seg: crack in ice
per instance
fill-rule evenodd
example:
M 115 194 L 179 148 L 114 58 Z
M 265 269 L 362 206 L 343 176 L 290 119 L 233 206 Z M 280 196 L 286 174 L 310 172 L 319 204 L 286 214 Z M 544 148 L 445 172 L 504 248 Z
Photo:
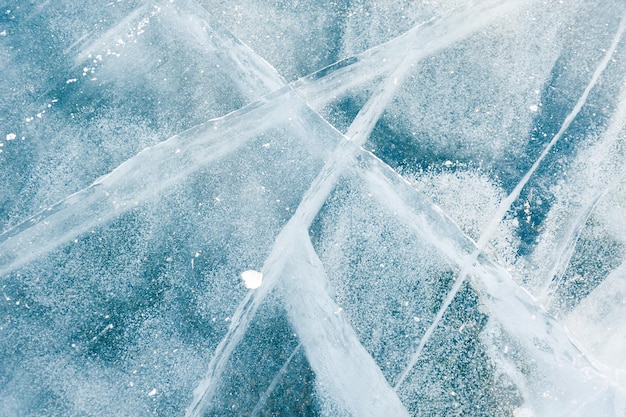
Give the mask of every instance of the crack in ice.
M 421 339 L 415 352 L 395 383 L 396 390 L 403 383 L 417 362 L 425 346 L 443 317 L 449 306 L 465 281 L 471 269 L 475 267 L 476 261 L 495 232 L 501 221 L 521 192 L 523 188 L 553 147 L 561 138 L 583 107 L 589 94 L 608 64 L 626 28 L 626 15 L 624 15 L 614 36 L 611 45 L 598 65 L 584 91 L 571 112 L 567 116 L 557 133 L 548 144 L 535 162 L 518 183 L 514 189 L 500 204 L 489 223 L 481 235 L 477 243 L 477 247 L 473 254 L 463 263 L 460 271 L 453 285 L 437 313 L 434 319 Z
M 419 60 L 465 38 L 522 2 L 478 1 L 451 11 L 384 44 L 342 61 L 286 86 L 274 68 L 208 17 L 220 48 L 231 51 L 225 58 L 243 75 L 235 80 L 243 91 L 252 85 L 258 88 L 249 95 L 258 100 L 224 117 L 201 124 L 140 153 L 91 185 L 0 235 L 0 275 L 7 274 L 92 228 L 107 222 L 169 187 L 179 183 L 193 172 L 234 152 L 286 114 L 293 115 L 301 131 L 309 127 L 301 113 L 307 112 L 325 123 L 317 111 L 334 99 L 335 95 L 385 74 L 383 80 L 355 118 L 343 138 L 335 131 L 340 140 L 317 176 L 303 196 L 295 212 L 277 236 L 262 269 L 263 285 L 248 292 L 235 311 L 227 331 L 213 354 L 205 377 L 194 390 L 194 398 L 186 413 L 188 417 L 200 415 L 210 404 L 231 355 L 243 338 L 261 303 L 278 284 L 282 286 L 287 312 L 325 395 L 340 403 L 354 416 L 409 415 L 395 392 L 408 376 L 437 325 L 468 275 L 476 275 L 480 279 L 472 282 L 478 293 L 501 321 L 504 303 L 527 315 L 535 309 L 542 314 L 535 301 L 497 264 L 478 259 L 490 238 L 532 174 L 575 119 L 615 50 L 624 30 L 626 15 L 622 20 L 613 42 L 578 102 L 557 133 L 513 191 L 500 205 L 476 245 L 443 212 L 412 189 L 406 193 L 420 199 L 417 208 L 406 202 L 397 190 L 400 186 L 379 170 L 393 170 L 367 152 L 377 163 L 364 170 L 355 159 L 399 87 Z M 410 361 L 392 389 L 371 355 L 364 348 L 347 319 L 336 313 L 337 307 L 326 289 L 328 278 L 308 236 L 308 231 L 339 179 L 349 169 L 363 176 L 385 206 L 394 200 L 406 224 L 461 267 L 461 271 Z M 551 318 L 543 315 L 544 327 L 516 331 L 505 319 L 504 324 L 513 335 L 555 339 L 559 356 L 576 355 L 560 325 Z M 299 344 L 277 373 L 253 410 L 253 414 L 259 413 L 300 346 Z M 447 238 L 435 237 L 432 227 L 444 227 Z M 505 301 L 489 299 L 495 293 L 504 295 Z M 228 135 L 236 130 L 245 130 L 246 135 Z M 336 82 L 347 80 L 339 89 Z M 118 26 L 104 38 L 124 26 Z

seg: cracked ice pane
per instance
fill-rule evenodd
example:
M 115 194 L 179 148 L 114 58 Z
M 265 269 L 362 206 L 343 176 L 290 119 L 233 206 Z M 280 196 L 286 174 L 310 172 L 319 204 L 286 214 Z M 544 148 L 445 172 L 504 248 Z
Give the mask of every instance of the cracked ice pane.
M 624 45 L 626 10 L 621 1 L 465 0 L 308 1 L 118 0 L 85 6 L 64 0 L 7 3 L 0 5 L 0 265 L 0 414 L 8 416 L 171 416 L 409 416 L 626 416 L 626 331 L 624 313 L 626 87 Z

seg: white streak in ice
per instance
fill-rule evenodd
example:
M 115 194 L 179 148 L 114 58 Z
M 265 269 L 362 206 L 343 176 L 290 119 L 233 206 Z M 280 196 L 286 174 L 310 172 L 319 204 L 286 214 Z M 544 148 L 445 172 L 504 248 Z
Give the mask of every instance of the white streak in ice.
M 590 81 L 573 109 L 567 117 L 559 130 L 531 167 L 509 195 L 502 201 L 488 225 L 482 233 L 477 243 L 477 250 L 464 262 L 458 276 L 431 324 L 421 339 L 418 347 L 405 368 L 398 378 L 395 385 L 396 390 L 403 383 L 417 362 L 425 346 L 454 298 L 463 284 L 468 274 L 474 266 L 479 255 L 483 250 L 512 204 L 518 197 L 521 191 L 543 160 L 569 127 L 584 105 L 589 94 L 597 82 L 602 73 L 608 64 L 626 28 L 626 15 L 624 15 L 610 47 L 594 72 Z

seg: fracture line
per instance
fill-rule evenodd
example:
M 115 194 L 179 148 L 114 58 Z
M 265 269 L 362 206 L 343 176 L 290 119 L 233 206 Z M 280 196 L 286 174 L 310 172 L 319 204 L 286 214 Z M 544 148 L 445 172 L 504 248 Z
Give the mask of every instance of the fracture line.
M 615 184 L 611 185 L 597 192 L 589 205 L 580 211 L 574 222 L 570 227 L 563 245 L 559 250 L 559 254 L 550 272 L 542 290 L 537 298 L 544 308 L 548 308 L 552 302 L 553 296 L 561 284 L 568 265 L 573 254 L 577 243 L 587 221 L 600 201 Z
M 277 373 L 276 373 L 267 389 L 262 395 L 252 411 L 250 416 L 254 417 L 258 416 L 261 411 L 266 405 L 267 401 L 274 391 L 282 379 L 286 372 L 290 363 L 297 353 L 300 352 L 302 345 L 300 342 L 294 349 L 290 355 Z
M 298 229 L 306 230 L 309 226 L 321 208 L 348 162 L 349 156 L 357 152 L 355 144 L 348 141 L 342 141 L 334 151 L 330 159 L 323 167 L 303 197 L 295 213 L 276 239 L 263 269 L 263 274 L 266 278 L 264 284 L 260 287 L 264 290 L 255 297 L 256 303 L 252 304 L 245 300 L 238 306 L 237 313 L 247 317 L 252 317 L 264 297 L 276 285 L 277 273 L 268 274 L 268 264 L 274 264 L 281 265 L 285 246 L 294 232 Z M 215 390 L 215 381 L 225 367 L 225 363 L 243 337 L 249 325 L 250 320 L 242 322 L 242 326 L 232 324 L 228 332 L 219 345 L 210 363 L 207 375 L 194 391 L 194 399 L 186 413 L 187 417 L 198 416 L 210 403 Z M 371 119 L 373 110 L 382 113 L 380 109 L 382 102 L 377 106 L 369 106 L 367 111 L 361 111 L 354 120 L 353 124 L 374 127 L 370 124 L 361 123 L 361 119 L 366 116 Z M 366 129 L 360 129 L 355 139 L 363 142 L 369 133 Z M 385 103 L 387 99 L 383 92 L 372 97 L 369 101 L 377 101 L 379 95 L 384 97 Z
M 0 275 L 4 275 L 67 242 L 85 231 L 107 222 L 133 207 L 133 202 L 139 202 L 172 185 L 200 166 L 216 159 L 219 155 L 213 151 L 204 161 L 199 161 L 198 166 L 180 170 L 167 181 L 160 181 L 142 189 L 140 181 L 129 188 L 128 179 L 118 175 L 120 170 L 133 166 L 132 175 L 136 178 L 144 178 L 165 167 L 140 161 L 157 157 L 165 148 L 182 146 L 174 144 L 184 136 L 188 137 L 208 126 L 231 121 L 233 117 L 245 115 L 262 105 L 281 97 L 281 92 L 288 91 L 289 87 L 284 87 L 226 116 L 203 123 L 141 152 L 89 186 L 32 216 L 0 234 Z M 356 143 L 364 142 L 392 96 L 388 93 L 397 90 L 400 81 L 408 70 L 409 60 L 406 56 L 407 49 L 415 61 L 459 41 L 492 21 L 501 13 L 510 9 L 512 4 L 500 1 L 483 1 L 476 5 L 455 9 L 441 17 L 416 27 L 386 44 L 394 44 L 394 48 L 389 47 L 396 56 L 389 56 L 388 63 L 397 63 L 397 55 L 403 57 L 400 64 L 379 90 L 376 101 L 369 102 L 361 112 L 350 133 Z M 251 57 L 245 69 L 259 74 L 258 81 L 270 90 L 283 82 L 271 65 L 259 58 Z M 248 61 L 242 58 L 248 54 L 257 55 L 209 18 L 210 26 L 222 37 L 229 35 L 228 39 L 221 39 L 219 43 L 233 45 L 237 51 L 237 56 L 231 58 L 239 63 Z M 108 196 L 101 196 L 117 187 L 116 200 L 126 200 L 123 204 L 108 201 Z M 291 85 L 300 94 L 307 87 L 297 81 Z M 219 158 L 233 151 L 237 147 L 225 147 Z M 205 144 L 211 136 L 193 139 Z M 52 240 L 44 237 L 54 232 L 58 238 Z M 468 21 L 467 15 L 485 10 L 478 14 Z M 181 159 L 191 161 L 196 157 L 186 157 Z M 372 49 L 381 51 L 380 46 Z M 238 140 L 242 145 L 245 140 Z
M 256 303 L 252 304 L 244 300 L 237 309 L 238 314 L 247 317 L 253 315 L 258 305 L 276 284 L 278 272 L 269 273 L 269 265 L 277 265 L 276 272 L 281 270 L 285 248 L 290 246 L 289 239 L 298 233 L 298 229 L 307 230 L 333 189 L 340 175 L 351 162 L 354 155 L 370 134 L 380 116 L 400 84 L 394 77 L 404 78 L 411 64 L 405 56 L 396 70 L 369 100 L 357 115 L 348 130 L 348 140 L 340 142 L 304 195 L 295 212 L 276 239 L 263 268 L 264 284 L 260 287 L 264 290 L 255 297 Z M 215 382 L 223 370 L 226 362 L 246 332 L 250 320 L 234 327 L 234 322 L 218 347 L 210 363 L 207 375 L 194 391 L 194 399 L 186 413 L 186 417 L 198 417 L 210 403 L 215 390 Z
M 259 293 L 254 290 L 250 290 L 240 304 L 232 317 L 228 331 L 217 347 L 208 366 L 208 369 L 205 377 L 199 384 L 194 391 L 194 399 L 186 412 L 185 416 L 198 416 L 202 411 L 206 402 L 210 400 L 215 393 L 217 386 L 215 381 L 221 377 L 232 352 L 242 339 L 260 304 L 263 297 L 259 301 Z
M 394 387 L 397 390 L 405 380 L 417 362 L 425 346 L 454 298 L 463 284 L 469 272 L 473 267 L 484 248 L 514 201 L 518 198 L 521 191 L 540 164 L 571 124 L 584 105 L 590 92 L 607 66 L 626 28 L 626 14 L 622 17 L 617 31 L 610 47 L 594 72 L 590 81 L 573 109 L 567 117 L 559 130 L 532 166 L 510 194 L 500 204 L 494 216 L 477 242 L 477 249 L 466 261 L 462 266 L 458 276 L 431 324 L 420 341 L 415 353 L 411 358 L 407 366 L 399 376 Z
M 605 167 L 615 163 L 615 154 L 620 159 L 620 153 L 613 150 L 626 124 L 626 85 L 621 90 L 617 108 L 614 113 L 611 123 L 604 134 L 605 141 L 600 143 L 594 154 L 602 154 L 605 158 L 593 164 L 595 169 L 588 176 L 595 178 L 591 185 L 586 184 L 587 190 L 599 189 L 588 203 L 579 210 L 579 214 L 569 228 L 565 238 L 557 250 L 558 255 L 546 277 L 537 297 L 540 301 L 545 300 L 544 307 L 548 307 L 552 300 L 552 297 L 562 282 L 563 276 L 572 256 L 577 242 L 588 219 L 604 196 L 626 178 L 623 164 L 619 165 L 618 172 L 608 184 L 601 176 L 603 169 L 606 173 Z
M 541 368 L 557 362 L 569 370 L 567 375 L 582 381 L 589 381 L 592 375 L 605 380 L 611 375 L 603 369 L 572 340 L 562 325 L 553 317 L 545 312 L 533 297 L 511 277 L 507 270 L 487 256 L 483 256 L 473 269 L 470 282 L 483 304 L 505 332 L 515 338 L 525 350 Z M 370 152 L 362 151 L 361 163 L 353 168 L 359 177 L 365 180 L 373 197 L 387 207 L 393 208 L 394 218 L 402 222 L 411 233 L 417 238 L 434 247 L 454 264 L 462 265 L 466 259 L 476 248 L 475 242 L 470 238 L 439 208 L 419 193 L 404 179 Z M 539 346 L 550 346 L 554 348 L 547 352 Z M 521 323 L 534 322 L 534 326 L 526 326 Z M 559 381 L 552 380 L 558 385 Z
M 349 140 L 340 143 L 333 153 L 331 158 L 324 166 L 303 197 L 295 213 L 283 230 L 274 245 L 266 263 L 275 257 L 280 259 L 285 245 L 281 243 L 281 237 L 293 235 L 290 229 L 300 228 L 307 230 L 329 195 L 342 172 L 352 161 L 354 155 L 361 145 L 366 141 L 379 118 L 410 70 L 415 61 L 421 56 L 419 49 L 414 49 L 411 54 L 405 55 L 398 66 L 373 96 L 368 101 L 355 118 L 348 130 L 347 136 Z M 270 288 L 276 282 L 274 277 L 265 283 L 266 288 Z M 199 404 L 196 397 L 194 409 L 200 410 Z M 188 411 L 188 416 L 196 415 Z M 278 265 L 283 263 L 277 260 Z M 498 15 L 494 13 L 493 18 Z M 245 331 L 245 327 L 240 330 Z

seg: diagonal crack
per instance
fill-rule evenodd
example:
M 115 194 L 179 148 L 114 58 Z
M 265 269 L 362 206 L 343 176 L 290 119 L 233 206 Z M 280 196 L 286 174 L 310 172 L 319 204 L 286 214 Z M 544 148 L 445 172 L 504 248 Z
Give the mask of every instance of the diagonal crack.
M 406 415 L 406 411 L 387 383 L 377 365 L 361 345 L 350 326 L 346 324 L 343 343 L 351 347 L 355 355 L 341 356 L 341 361 L 345 369 L 352 370 L 352 381 L 369 381 L 357 391 L 349 389 L 338 375 L 329 370 L 326 361 L 320 360 L 313 350 L 316 341 L 325 340 L 324 333 L 336 333 L 328 327 L 343 328 L 338 324 L 333 324 L 332 316 L 333 304 L 323 285 L 319 286 L 320 291 L 288 291 L 291 287 L 287 283 L 293 282 L 296 287 L 301 287 L 318 277 L 325 277 L 321 263 L 312 248 L 309 255 L 312 260 L 303 263 L 291 264 L 290 258 L 297 258 L 297 253 L 292 253 L 293 245 L 309 248 L 310 242 L 307 235 L 303 244 L 297 245 L 299 238 L 309 227 L 346 167 L 353 165 L 355 153 L 368 137 L 378 119 L 415 62 L 422 56 L 418 47 L 402 58 L 397 67 L 365 105 L 352 123 L 347 134 L 349 140 L 340 142 L 330 158 L 304 195 L 294 215 L 278 236 L 263 268 L 263 274 L 266 278 L 263 291 L 250 303 L 247 297 L 237 310 L 236 316 L 245 315 L 247 321 L 234 323 L 218 348 L 219 353 L 213 357 L 206 377 L 194 393 L 194 399 L 187 411 L 187 417 L 197 416 L 210 404 L 216 383 L 223 370 L 224 356 L 229 356 L 243 336 L 258 306 L 284 273 L 286 262 L 296 270 L 304 268 L 308 277 L 300 277 L 296 280 L 280 280 L 286 288 L 287 302 L 291 320 L 301 337 L 308 334 L 307 320 L 301 321 L 308 302 L 298 299 L 304 293 L 316 294 L 324 300 L 317 308 L 324 317 L 324 311 L 329 319 L 312 328 L 320 328 L 322 333 L 311 339 L 302 341 L 315 372 L 322 378 L 326 375 L 329 392 L 343 394 L 339 399 L 343 400 L 353 415 L 380 415 L 385 409 L 395 415 Z M 328 344 L 325 351 L 333 352 L 333 344 Z M 380 398 L 376 402 L 365 401 L 365 398 Z M 311 270 L 305 266 L 311 264 L 320 266 Z M 370 377 L 363 379 L 360 371 L 368 373 Z M 378 411 L 376 404 L 382 404 L 384 408 Z M 354 362 L 355 357 L 360 357 L 360 364 Z M 294 297 L 300 301 L 292 302 Z
M 145 190 L 144 168 L 132 174 L 135 169 L 146 166 L 145 162 L 168 160 L 178 164 L 167 173 L 165 182 L 155 181 L 159 191 L 180 180 L 203 164 L 207 164 L 235 150 L 245 142 L 246 138 L 240 138 L 232 143 L 229 133 L 245 124 L 247 115 L 254 111 L 276 114 L 285 109 L 283 101 L 288 103 L 289 88 L 285 87 L 267 96 L 260 102 L 255 103 L 225 117 L 205 123 L 145 151 L 123 164 L 110 174 L 86 189 L 66 199 L 37 216 L 0 235 L 0 249 L 4 252 L 15 252 L 22 248 L 22 244 L 32 247 L 38 238 L 44 245 L 28 255 L 7 260 L 6 253 L 0 261 L 0 274 L 4 274 L 67 241 L 75 236 L 132 208 L 135 202 L 150 198 L 155 190 Z M 313 108 L 318 108 L 330 98 L 328 92 L 337 80 L 349 78 L 346 74 L 361 74 L 353 81 L 356 85 L 391 71 L 377 93 L 367 102 L 346 134 L 354 140 L 354 144 L 343 140 L 335 151 L 332 161 L 304 197 L 301 206 L 292 219 L 301 233 L 308 228 L 343 169 L 352 164 L 352 157 L 367 137 L 403 79 L 418 60 L 467 36 L 513 6 L 509 3 L 498 1 L 483 1 L 413 30 L 391 41 L 384 47 L 378 47 L 291 84 Z M 214 355 L 217 359 L 214 369 L 218 370 L 238 343 L 235 333 L 242 335 L 264 296 L 271 288 L 271 279 L 263 286 L 267 289 L 248 295 L 240 307 L 229 332 Z M 263 62 L 250 58 L 255 55 L 235 40 L 227 46 L 240 53 L 237 65 L 264 68 L 269 77 L 265 82 L 269 85 L 279 79 L 276 73 L 274 79 Z M 276 266 L 285 261 L 281 252 L 285 247 L 279 236 L 274 246 L 279 254 L 269 257 L 264 268 L 264 274 L 277 280 L 282 270 Z M 117 207 L 112 212 L 109 208 L 97 209 L 98 205 L 110 200 L 108 192 L 128 181 L 129 174 L 143 177 L 117 197 Z M 409 48 L 410 54 L 395 58 L 371 71 L 366 62 L 374 62 L 384 56 L 393 57 L 400 44 Z M 201 398 L 188 409 L 188 415 L 196 415 L 210 394 L 201 383 L 195 398 Z M 210 129 L 223 127 L 216 141 L 212 143 L 210 149 L 202 151 L 208 138 L 215 139 Z M 60 234 L 52 227 L 36 227 L 45 221 L 56 221 L 66 234 Z M 148 173 L 150 178 L 161 178 L 163 174 L 159 167 L 151 167 Z M 180 157 L 172 156 L 182 143 L 187 147 Z M 466 23 L 468 12 L 485 12 Z M 375 373 L 380 371 L 373 362 L 364 368 Z M 251 135 L 267 126 L 249 126 Z M 290 221 L 281 236 L 291 236 L 294 231 L 289 228 Z M 397 405 L 395 394 L 387 394 L 387 400 Z M 79 212 L 86 207 L 91 208 L 83 218 Z M 315 276 L 323 275 L 323 270 L 309 272 Z M 350 408 L 355 411 L 361 410 L 355 402 Z M 381 383 L 380 393 L 385 391 L 386 382 Z M 64 236 L 52 242 L 51 236 Z M 428 43 L 418 42 L 419 39 L 429 39 Z M 323 368 L 328 363 L 322 362 L 317 366 Z M 306 264 L 298 264 L 301 269 Z
M 534 359 L 545 364 L 554 363 L 562 364 L 582 381 L 590 374 L 598 374 L 591 362 L 574 346 L 566 332 L 556 319 L 544 311 L 531 295 L 516 283 L 506 269 L 482 254 L 468 274 L 470 283 L 495 319 L 529 351 Z M 393 207 L 395 216 L 416 236 L 435 247 L 453 263 L 462 268 L 478 245 L 464 234 L 446 214 L 417 192 L 391 169 L 370 153 L 364 151 L 361 157 L 364 164 L 354 168 L 357 174 L 367 182 L 369 192 L 382 204 L 389 204 Z M 541 346 L 555 347 L 553 352 L 541 351 Z M 523 325 L 532 322 L 533 326 Z M 400 384 L 395 385 L 397 390 Z
M 231 126 L 234 118 L 245 124 L 244 116 L 273 100 L 284 99 L 284 95 L 292 87 L 306 99 L 311 96 L 314 111 L 332 99 L 333 94 L 329 92 L 327 82 L 337 82 L 337 77 L 364 82 L 371 78 L 362 74 L 369 71 L 368 63 L 385 62 L 384 66 L 373 65 L 382 73 L 409 61 L 404 54 L 408 50 L 414 59 L 419 60 L 464 38 L 513 8 L 517 2 L 485 0 L 474 6 L 457 9 L 446 18 L 436 18 L 380 46 L 364 52 L 353 59 L 348 59 L 272 92 L 261 99 L 223 117 L 205 122 L 143 151 L 123 163 L 107 175 L 97 180 L 90 186 L 73 194 L 0 234 L 0 275 L 6 274 L 18 267 L 45 254 L 81 234 L 122 214 L 153 195 L 171 186 L 200 167 L 232 152 L 248 139 L 239 137 L 232 144 L 228 144 L 228 130 L 219 131 L 216 138 L 212 137 L 211 130 L 225 124 Z M 231 48 L 236 60 L 255 76 L 255 82 L 264 83 L 269 91 L 284 82 L 271 66 L 228 32 L 204 12 L 205 16 L 223 46 Z M 395 77 L 387 77 L 386 84 L 391 84 L 394 91 L 399 84 Z M 485 15 L 475 16 L 468 22 L 463 17 L 481 10 Z M 248 126 L 250 135 L 261 130 L 265 126 Z M 157 158 L 166 158 L 171 165 L 153 164 Z M 369 123 L 376 123 L 376 112 L 368 114 Z M 211 146 L 211 152 L 201 150 L 202 146 Z M 384 105 L 371 110 L 382 113 Z M 379 89 L 379 94 L 385 94 L 384 89 Z M 267 108 L 268 113 L 277 110 Z M 179 154 L 170 155 L 179 149 Z
M 583 107 L 590 92 L 596 84 L 611 58 L 626 28 L 626 14 L 624 14 L 610 46 L 600 63 L 599 63 L 583 93 L 557 133 L 552 139 L 535 162 L 509 195 L 500 204 L 490 222 L 482 233 L 471 256 L 461 264 L 461 269 L 451 289 L 446 297 L 435 318 L 420 341 L 416 351 L 411 358 L 407 366 L 400 375 L 395 385 L 396 389 L 403 383 L 417 362 L 426 344 L 449 306 L 468 276 L 477 265 L 478 257 L 482 252 L 506 213 L 512 204 L 518 197 L 522 189 L 553 147 L 560 139 Z
M 584 185 L 584 190 L 579 194 L 583 194 L 581 207 L 576 210 L 576 215 L 567 216 L 565 233 L 559 233 L 562 237 L 558 243 L 556 248 L 552 248 L 547 254 L 545 250 L 536 251 L 547 260 L 546 267 L 539 276 L 541 280 L 536 296 L 547 308 L 552 300 L 552 296 L 557 290 L 562 281 L 583 228 L 599 203 L 607 194 L 626 179 L 626 173 L 623 165 L 619 162 L 623 155 L 618 149 L 623 146 L 624 136 L 620 134 L 626 126 L 626 88 L 623 85 L 611 123 L 604 134 L 601 141 L 592 148 L 594 155 L 598 155 L 593 161 L 592 169 L 585 172 L 588 180 Z M 608 170 L 615 170 L 610 181 L 606 180 Z M 575 195 L 579 193 L 571 193 Z

